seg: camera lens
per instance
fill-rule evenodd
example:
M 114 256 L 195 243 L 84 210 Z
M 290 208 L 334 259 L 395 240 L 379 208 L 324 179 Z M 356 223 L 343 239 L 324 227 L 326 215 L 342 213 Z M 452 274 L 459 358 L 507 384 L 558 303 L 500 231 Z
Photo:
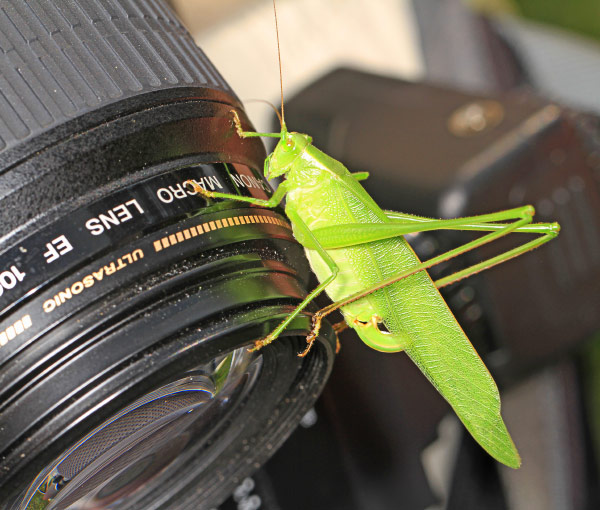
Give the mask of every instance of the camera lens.
M 79 0 L 71 2 L 21 2 L 13 1 L 0 12 L 0 284 L 0 510 L 67 509 L 211 509 L 224 499 L 236 484 L 268 458 L 285 439 L 317 397 L 331 369 L 335 348 L 333 334 L 327 324 L 309 357 L 297 358 L 310 327 L 310 317 L 302 313 L 279 340 L 258 352 L 247 351 L 252 341 L 269 333 L 305 296 L 308 266 L 283 213 L 227 201 L 207 201 L 183 184 L 190 179 L 206 189 L 266 199 L 272 192 L 260 173 L 266 153 L 257 139 L 242 140 L 232 127 L 231 109 L 244 117 L 237 98 L 166 6 L 158 0 Z

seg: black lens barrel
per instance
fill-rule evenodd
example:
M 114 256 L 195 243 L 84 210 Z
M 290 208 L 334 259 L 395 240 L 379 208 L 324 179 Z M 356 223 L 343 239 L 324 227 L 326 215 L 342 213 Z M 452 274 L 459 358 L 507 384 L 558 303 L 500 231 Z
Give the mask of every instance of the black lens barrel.
M 259 140 L 238 138 L 231 121 L 232 108 L 245 118 L 236 97 L 166 5 L 159 0 L 83 0 L 59 2 L 13 0 L 0 9 L 0 397 L 0 509 L 12 510 L 39 472 L 105 420 L 145 394 L 270 332 L 304 296 L 308 267 L 283 213 L 227 202 L 208 202 L 182 184 L 190 179 L 209 189 L 266 199 L 271 191 L 260 172 L 266 154 Z M 123 508 L 210 508 L 223 499 L 238 480 L 266 459 L 287 436 L 318 394 L 331 369 L 334 347 L 329 326 L 312 354 L 302 361 L 296 355 L 310 326 L 310 317 L 302 314 L 290 327 L 285 338 L 261 352 L 263 366 L 255 384 L 225 423 L 215 424 L 221 446 L 192 460 L 185 471 L 174 471 L 159 500 L 156 496 Z

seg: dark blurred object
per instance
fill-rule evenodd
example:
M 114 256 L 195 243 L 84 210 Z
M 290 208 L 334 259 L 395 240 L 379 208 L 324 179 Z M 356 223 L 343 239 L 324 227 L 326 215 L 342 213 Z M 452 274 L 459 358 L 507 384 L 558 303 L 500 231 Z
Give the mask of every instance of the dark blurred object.
M 443 294 L 500 385 L 507 387 L 543 368 L 542 380 L 533 386 L 520 385 L 504 401 L 505 416 L 524 440 L 525 465 L 520 471 L 503 475 L 506 482 L 517 477 L 517 494 L 505 493 L 498 466 L 456 423 L 449 437 L 440 432 L 438 452 L 424 468 L 421 454 L 438 434 L 437 424 L 449 407 L 404 355 L 382 355 L 363 346 L 352 333 L 342 336 L 343 348 L 318 408 L 318 427 L 298 431 L 258 476 L 256 490 L 268 485 L 274 506 L 264 503 L 261 508 L 286 510 L 343 508 L 353 510 L 424 509 L 444 496 L 448 510 L 478 508 L 505 510 L 518 498 L 525 479 L 551 496 L 573 503 L 563 508 L 594 508 L 597 502 L 595 466 L 575 364 L 567 361 L 562 369 L 544 368 L 575 349 L 599 329 L 600 222 L 598 118 L 576 114 L 528 94 L 512 93 L 483 97 L 423 84 L 413 84 L 343 69 L 331 73 L 286 102 L 287 124 L 295 130 L 312 134 L 315 145 L 346 164 L 351 171 L 370 170 L 366 188 L 384 208 L 430 216 L 462 216 L 490 212 L 529 203 L 537 207 L 536 221 L 559 221 L 564 229 L 558 238 L 538 250 L 449 287 Z M 469 233 L 442 231 L 414 236 L 410 242 L 424 260 L 470 239 Z M 515 233 L 508 239 L 435 269 L 436 278 L 504 250 L 527 238 Z M 443 471 L 446 487 L 432 493 L 432 471 Z M 559 487 L 550 481 L 557 477 L 564 481 Z M 549 422 L 538 423 L 546 414 Z
M 415 84 L 343 69 L 331 73 L 297 95 L 286 106 L 288 124 L 298 131 L 312 134 L 315 145 L 342 162 L 352 171 L 371 170 L 366 188 L 384 208 L 435 217 L 460 217 L 496 211 L 530 203 L 537 207 L 536 221 L 557 221 L 564 227 L 560 236 L 545 247 L 450 287 L 445 295 L 463 327 L 503 381 L 522 376 L 560 356 L 599 329 L 600 289 L 600 125 L 597 117 L 574 113 L 527 94 L 508 93 L 491 98 L 467 94 L 423 84 Z M 470 238 L 466 235 L 445 231 L 416 236 L 413 244 L 424 259 Z M 431 272 L 437 275 L 453 272 L 470 261 L 487 257 L 523 241 L 524 235 L 514 235 L 502 242 L 493 243 L 467 259 L 453 261 Z

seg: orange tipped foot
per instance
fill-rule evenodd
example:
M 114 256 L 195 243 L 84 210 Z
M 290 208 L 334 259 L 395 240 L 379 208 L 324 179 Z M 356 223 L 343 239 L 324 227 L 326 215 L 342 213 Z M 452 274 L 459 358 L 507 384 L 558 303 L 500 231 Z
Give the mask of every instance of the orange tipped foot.
M 193 181 L 187 180 L 189 181 L 184 182 L 184 187 L 185 187 L 205 197 L 206 198 L 215 198 L 215 196 L 213 192 L 206 190 Z
M 255 352 L 261 349 L 267 345 L 273 342 L 276 338 L 275 338 L 270 335 L 268 335 L 268 336 L 262 339 L 256 340 L 254 343 L 254 347 L 248 349 L 248 352 Z
M 246 137 L 241 125 L 241 121 L 237 112 L 237 111 L 233 110 L 233 109 L 229 111 L 231 112 L 233 116 L 233 120 L 237 134 L 242 138 Z
M 305 350 L 298 354 L 299 357 L 305 357 L 308 353 L 312 347 L 319 334 L 323 317 L 318 311 L 313 317 L 312 324 L 312 328 L 309 334 L 306 338 L 307 346 Z
M 333 329 L 336 335 L 336 354 L 340 353 L 341 345 L 338 335 L 349 327 L 346 321 L 344 320 L 333 325 Z
M 345 330 L 349 327 L 346 321 L 340 321 L 340 322 L 333 325 L 333 330 L 334 330 L 336 334 L 338 334 Z
M 325 317 L 317 311 L 313 317 L 311 330 L 309 334 L 306 338 L 307 346 L 304 351 L 298 353 L 298 357 L 305 357 L 310 351 L 319 334 L 323 317 Z M 278 337 L 271 334 L 263 338 L 254 342 L 254 347 L 248 349 L 248 352 L 256 352 L 274 341 Z M 337 339 L 337 335 L 338 331 L 342 331 L 346 327 L 345 323 L 339 323 L 334 326 L 334 330 L 336 331 L 336 353 L 339 352 L 340 346 L 339 339 Z
M 298 357 L 304 357 L 308 354 L 312 347 L 316 339 L 316 336 L 312 336 L 312 334 L 308 336 L 307 336 L 306 340 L 308 345 L 307 346 L 305 350 L 300 353 L 298 353 Z

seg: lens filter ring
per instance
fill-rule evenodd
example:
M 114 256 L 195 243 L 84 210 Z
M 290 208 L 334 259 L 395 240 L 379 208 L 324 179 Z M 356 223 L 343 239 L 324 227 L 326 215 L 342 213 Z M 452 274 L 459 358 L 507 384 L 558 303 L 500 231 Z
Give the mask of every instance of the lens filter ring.
M 237 325 L 228 321 L 229 330 L 219 323 L 203 331 L 209 338 L 197 339 L 198 332 L 191 332 L 137 360 L 104 385 L 96 384 L 94 392 L 85 395 L 29 438 L 28 447 L 38 444 L 39 457 L 29 448 L 29 465 L 48 461 L 35 477 L 25 471 L 13 481 L 32 479 L 27 491 L 21 493 L 7 509 L 68 508 L 170 509 L 211 508 L 224 499 L 240 480 L 268 458 L 288 435 L 319 393 L 333 360 L 332 343 L 319 342 L 311 356 L 303 360 L 295 355 L 302 346 L 303 339 L 292 334 L 309 327 L 309 321 L 305 316 L 292 325 L 291 336 L 286 337 L 257 353 L 248 353 L 244 347 L 218 354 L 226 337 L 229 344 L 247 340 L 246 335 L 255 335 L 266 327 L 273 327 L 286 313 L 272 309 L 249 312 L 239 317 Z M 84 408 L 88 408 L 89 422 L 95 422 L 115 409 L 122 409 L 96 426 L 78 442 L 72 443 L 90 423 L 71 423 L 72 417 L 83 414 Z M 153 392 L 151 379 L 157 375 L 171 374 Z M 110 400 L 103 410 L 92 403 L 103 389 L 104 401 Z M 122 405 L 133 395 L 143 393 L 142 397 L 127 406 Z M 114 393 L 108 398 L 109 385 Z
M 102 281 L 90 295 L 76 294 L 59 306 L 46 308 L 50 321 L 39 318 L 56 289 L 70 288 L 90 270 L 84 266 L 31 297 L 13 312 L 37 317 L 21 338 L 31 335 L 6 363 L 0 376 L 5 384 L 0 409 L 4 426 L 0 429 L 1 468 L 11 479 L 1 490 L 4 501 L 13 501 L 7 509 L 29 510 L 47 499 L 48 508 L 99 508 L 103 499 L 108 508 L 150 508 L 136 505 L 145 497 L 147 506 L 165 492 L 163 485 L 154 486 L 153 478 L 182 470 L 168 485 L 172 497 L 157 509 L 189 497 L 198 508 L 206 502 L 208 508 L 228 495 L 229 488 L 271 454 L 312 403 L 328 375 L 334 355 L 331 330 L 325 329 L 318 347 L 303 365 L 295 354 L 302 349 L 302 337 L 311 327 L 307 316 L 303 316 L 288 328 L 288 337 L 261 351 L 260 360 L 269 359 L 269 352 L 280 352 L 270 364 L 260 361 L 263 368 L 243 394 L 252 395 L 251 414 L 235 418 L 233 399 L 228 397 L 230 411 L 223 418 L 209 412 L 211 437 L 198 446 L 199 459 L 186 457 L 183 450 L 164 465 L 151 460 L 157 451 L 138 458 L 117 440 L 99 453 L 110 466 L 85 465 L 81 474 L 73 468 L 87 438 L 99 436 L 93 430 L 108 430 L 124 407 L 137 409 L 150 396 L 226 356 L 271 331 L 304 295 L 304 267 L 296 265 L 301 258 L 301 247 L 294 242 L 287 220 L 270 210 L 229 208 L 198 214 L 133 241 L 144 256 Z M 189 449 L 184 424 L 175 420 L 168 423 L 175 442 Z M 216 436 L 221 437 L 218 451 L 210 446 Z M 257 429 L 248 428 L 248 419 L 256 420 Z M 163 447 L 171 453 L 177 449 L 175 444 Z M 268 384 L 258 385 L 263 377 L 270 377 Z M 159 361 L 176 358 L 165 367 Z M 126 243 L 120 248 L 133 253 Z M 94 264 L 106 265 L 101 257 Z M 157 388 L 159 377 L 166 383 Z M 95 463 L 98 455 L 87 455 Z
M 243 397 L 260 368 L 261 357 L 254 356 L 243 349 L 239 349 L 204 366 L 197 367 L 186 376 L 142 397 L 94 430 L 39 474 L 17 507 L 48 506 L 68 508 L 73 503 L 83 506 L 108 506 L 142 490 L 143 486 L 174 461 L 186 462 L 180 455 L 189 444 L 191 435 L 197 435 L 204 428 L 197 423 L 208 415 L 222 419 L 227 409 L 226 403 L 229 399 Z
M 280 212 L 220 202 L 208 203 L 180 185 L 189 178 L 227 192 L 267 199 L 270 190 L 258 171 L 263 152 L 232 137 L 225 143 L 232 130 L 227 107 L 219 104 L 191 111 L 220 117 L 206 118 L 198 139 L 164 153 L 154 152 L 143 172 L 122 165 L 135 163 L 128 154 L 152 133 L 185 130 L 196 120 L 168 121 L 145 111 L 136 116 L 136 132 L 120 133 L 120 118 L 79 135 L 23 161 L 23 176 L 31 169 L 61 164 L 58 181 L 75 193 L 82 180 L 66 177 L 89 172 L 102 154 L 123 173 L 101 175 L 107 182 L 73 200 L 45 197 L 29 210 L 35 218 L 2 238 L 0 254 L 6 278 L 0 322 L 0 504 L 2 510 L 42 508 L 190 508 L 210 508 L 226 497 L 239 479 L 250 473 L 277 448 L 315 399 L 329 374 L 334 356 L 333 332 L 325 326 L 313 353 L 302 361 L 296 357 L 310 328 L 310 315 L 302 314 L 281 339 L 257 354 L 261 368 L 236 398 L 227 397 L 223 415 L 199 412 L 210 404 L 185 400 L 209 393 L 209 388 L 167 396 L 170 406 L 178 399 L 186 413 L 175 411 L 144 424 L 139 413 L 141 436 L 130 444 L 116 436 L 109 443 L 90 440 L 132 406 L 141 413 L 146 398 L 189 377 L 201 367 L 217 364 L 273 330 L 305 295 L 308 266 L 286 220 Z M 211 433 L 188 438 L 187 411 L 204 416 L 197 423 L 207 423 Z M 23 186 L 0 200 L 4 205 L 39 188 Z M 170 115 L 190 115 L 190 110 L 175 102 Z M 53 153 L 79 155 L 66 164 L 63 155 L 55 159 Z M 139 445 L 151 443 L 154 437 L 157 448 L 137 449 Z M 202 137 L 210 131 L 215 138 L 202 145 Z M 94 455 L 82 448 L 87 443 L 96 447 Z M 11 179 L 16 167 L 3 175 Z M 105 144 L 96 150 L 95 139 Z

